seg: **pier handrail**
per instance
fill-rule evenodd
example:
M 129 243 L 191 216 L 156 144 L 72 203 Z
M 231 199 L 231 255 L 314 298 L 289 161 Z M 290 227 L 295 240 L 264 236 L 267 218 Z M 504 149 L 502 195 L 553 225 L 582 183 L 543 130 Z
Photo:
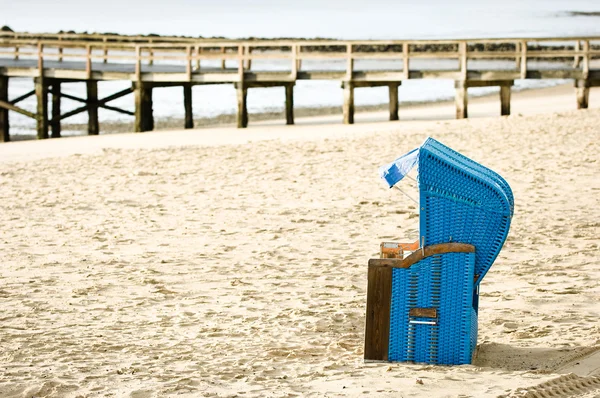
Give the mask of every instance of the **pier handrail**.
M 126 35 L 91 33 L 41 33 L 19 32 L 0 32 L 0 39 L 21 39 L 78 41 L 119 42 L 126 42 L 139 44 L 146 43 L 195 43 L 199 42 L 230 43 L 261 43 L 266 42 L 281 45 L 300 42 L 305 43 L 345 43 L 358 44 L 367 42 L 374 45 L 383 44 L 400 44 L 406 42 L 418 44 L 440 44 L 466 41 L 472 43 L 479 43 L 529 41 L 545 42 L 552 41 L 600 40 L 600 36 L 572 36 L 550 37 L 507 37 L 479 38 L 467 37 L 451 39 L 409 39 L 387 40 L 355 40 L 333 39 L 236 39 L 214 38 L 198 38 L 182 36 L 136 35 Z
M 401 60 L 403 64 L 403 79 L 409 78 L 410 59 L 453 59 L 458 61 L 458 72 L 466 80 L 468 60 L 495 59 L 514 60 L 516 70 L 520 71 L 521 79 L 527 76 L 528 60 L 553 59 L 573 59 L 573 69 L 581 68 L 583 75 L 589 74 L 589 65 L 591 60 L 600 56 L 600 37 L 535 38 L 473 39 L 447 40 L 268 40 L 236 40 L 106 35 L 12 33 L 0 31 L 0 57 L 9 57 L 16 60 L 30 57 L 38 60 L 38 64 L 42 69 L 45 60 L 77 60 L 85 62 L 88 76 L 94 72 L 94 63 L 99 60 L 104 63 L 130 61 L 136 65 L 136 76 L 141 77 L 143 62 L 151 65 L 156 61 L 169 61 L 186 64 L 186 75 L 191 79 L 193 73 L 201 72 L 201 60 L 221 60 L 221 69 L 226 69 L 227 61 L 238 61 L 237 69 L 241 79 L 245 70 L 251 69 L 252 61 L 270 59 L 291 60 L 293 65 L 290 69 L 292 76 L 302 70 L 302 60 L 345 60 L 347 80 L 352 80 L 355 60 Z

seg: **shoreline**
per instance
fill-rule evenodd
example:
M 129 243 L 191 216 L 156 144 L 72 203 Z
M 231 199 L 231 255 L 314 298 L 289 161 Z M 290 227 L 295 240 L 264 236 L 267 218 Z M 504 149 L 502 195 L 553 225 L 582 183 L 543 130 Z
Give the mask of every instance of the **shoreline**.
M 294 115 L 296 119 L 315 119 L 328 116 L 342 115 L 342 106 L 308 107 L 294 108 Z M 208 128 L 234 126 L 237 119 L 237 114 L 221 114 L 217 116 L 194 118 L 194 131 Z M 124 118 L 116 121 L 100 121 L 100 135 L 108 135 L 128 133 L 134 131 L 134 122 Z M 430 101 L 419 101 L 401 102 L 399 108 L 400 120 L 403 120 L 402 113 L 407 110 L 416 109 L 454 104 L 454 99 L 441 99 Z M 184 116 L 155 118 L 155 128 L 153 132 L 181 130 L 184 123 Z M 271 111 L 249 114 L 251 124 L 269 122 L 285 121 L 285 108 L 280 111 Z M 572 89 L 572 84 L 560 84 L 554 86 L 535 88 L 512 89 L 514 96 L 523 93 L 546 95 L 554 93 L 558 90 Z M 62 128 L 63 138 L 86 136 L 87 123 L 63 123 Z M 355 106 L 356 114 L 372 114 L 384 112 L 388 110 L 389 103 L 381 103 L 383 104 Z M 469 99 L 472 104 L 498 97 L 497 89 L 493 92 L 477 95 L 471 95 Z M 36 134 L 11 134 L 11 141 L 16 142 L 22 141 L 37 140 Z

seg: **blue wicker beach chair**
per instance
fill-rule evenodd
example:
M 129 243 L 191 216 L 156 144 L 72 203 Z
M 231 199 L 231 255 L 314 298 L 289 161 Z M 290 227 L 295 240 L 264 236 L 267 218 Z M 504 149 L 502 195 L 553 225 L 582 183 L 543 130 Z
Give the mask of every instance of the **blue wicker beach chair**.
M 454 151 L 429 137 L 424 144 L 381 169 L 381 175 L 391 188 L 398 183 L 414 166 L 418 166 L 419 208 L 419 248 L 406 257 L 374 259 L 369 261 L 365 360 L 410 361 L 437 364 L 466 364 L 471 362 L 477 339 L 478 299 L 479 284 L 499 253 L 508 233 L 514 205 L 512 192 L 504 179 L 494 172 Z

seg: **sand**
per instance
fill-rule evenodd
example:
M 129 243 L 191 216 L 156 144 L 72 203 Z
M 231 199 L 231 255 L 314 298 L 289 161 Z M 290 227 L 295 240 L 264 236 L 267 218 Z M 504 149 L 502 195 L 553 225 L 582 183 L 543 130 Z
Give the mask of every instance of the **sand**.
M 472 107 L 475 119 L 363 123 L 345 126 L 306 120 L 298 126 L 256 125 L 246 131 L 224 128 L 187 131 L 71 138 L 41 142 L 19 142 L 0 145 L 0 311 L 0 397 L 88 397 L 315 396 L 447 397 L 548 396 L 557 391 L 564 396 L 596 397 L 600 392 L 600 109 L 576 111 L 571 87 L 569 104 L 558 110 L 565 99 L 558 96 L 515 97 L 513 117 L 496 117 L 498 101 Z M 387 190 L 376 174 L 377 167 L 419 145 L 429 135 L 500 172 L 514 189 L 516 211 L 507 244 L 481 285 L 478 355 L 473 365 L 447 367 L 416 364 L 364 364 L 363 356 L 367 260 L 378 255 L 379 241 L 414 239 L 417 220 L 413 203 L 394 190 Z M 439 105 L 423 113 L 443 116 L 453 108 Z M 600 106 L 596 90 L 592 90 L 591 106 Z

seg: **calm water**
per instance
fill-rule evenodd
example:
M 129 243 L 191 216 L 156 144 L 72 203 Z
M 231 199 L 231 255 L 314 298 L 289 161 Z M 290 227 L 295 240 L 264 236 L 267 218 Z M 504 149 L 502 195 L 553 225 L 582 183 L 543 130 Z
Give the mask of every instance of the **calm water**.
M 600 0 L 505 0 L 501 1 L 441 0 L 406 1 L 376 0 L 367 1 L 347 0 L 343 1 L 311 0 L 297 1 L 275 0 L 171 0 L 162 2 L 149 0 L 106 0 L 99 2 L 76 0 L 62 0 L 58 8 L 55 3 L 42 0 L 0 0 L 0 25 L 8 25 L 18 31 L 51 32 L 62 30 L 132 34 L 156 33 L 197 36 L 252 37 L 318 37 L 352 39 L 420 39 L 443 38 L 600 35 L 600 17 L 572 17 L 567 11 L 600 11 Z M 194 116 L 201 117 L 235 112 L 235 91 L 231 85 L 194 87 Z M 341 105 L 343 96 L 338 82 L 299 82 L 295 91 L 295 106 L 302 107 Z M 401 102 L 429 101 L 452 97 L 454 93 L 452 81 L 406 81 L 400 88 Z M 181 88 L 162 88 L 155 91 L 154 108 L 156 117 L 183 116 Z M 283 109 L 284 97 L 282 88 L 249 90 L 249 109 L 250 113 Z M 378 104 L 387 102 L 387 88 L 357 90 L 356 105 Z M 11 112 L 12 133 L 33 133 L 33 121 Z M 11 79 L 10 96 L 14 97 L 33 89 L 31 80 Z M 127 82 L 101 82 L 99 88 L 101 97 L 128 86 Z M 129 95 L 110 104 L 133 110 L 133 98 Z M 83 95 L 84 85 L 72 84 L 64 87 L 65 92 Z M 101 120 L 123 119 L 122 115 L 101 109 Z M 561 82 L 517 82 L 518 87 L 537 87 Z M 63 111 L 75 108 L 78 104 L 65 100 Z M 84 114 L 66 120 L 70 122 L 86 122 Z M 35 102 L 32 98 L 22 103 L 25 108 L 34 109 Z M 472 94 L 483 94 L 491 89 L 473 89 Z

